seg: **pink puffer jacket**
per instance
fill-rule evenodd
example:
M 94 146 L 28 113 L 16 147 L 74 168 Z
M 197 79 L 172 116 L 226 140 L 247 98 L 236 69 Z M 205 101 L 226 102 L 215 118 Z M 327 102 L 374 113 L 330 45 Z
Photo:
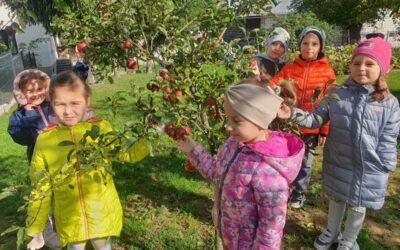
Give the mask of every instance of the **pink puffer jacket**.
M 190 160 L 204 177 L 215 182 L 213 217 L 214 224 L 221 235 L 225 248 L 230 250 L 261 249 L 280 249 L 284 226 L 286 220 L 287 202 L 289 194 L 289 185 L 296 177 L 300 168 L 304 152 L 304 145 L 301 139 L 294 135 L 287 133 L 269 131 L 269 139 L 251 144 L 239 144 L 233 137 L 229 138 L 221 148 L 216 158 L 207 153 L 201 145 L 196 145 L 193 151 L 188 154 Z

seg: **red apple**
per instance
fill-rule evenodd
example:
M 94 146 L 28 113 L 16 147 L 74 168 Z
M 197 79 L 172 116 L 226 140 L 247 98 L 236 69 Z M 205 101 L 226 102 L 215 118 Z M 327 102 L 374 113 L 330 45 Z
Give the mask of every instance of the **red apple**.
M 127 49 L 131 48 L 133 44 L 133 41 L 130 39 L 126 39 L 123 43 L 124 48 Z
M 182 97 L 183 93 L 182 90 L 178 89 L 174 89 L 174 93 L 176 97 Z
M 206 99 L 205 97 L 204 104 L 208 106 L 212 106 L 216 105 L 216 99 L 211 97 L 207 97 Z
M 197 38 L 199 42 L 200 41 L 204 41 L 210 39 L 206 36 L 202 36 Z
M 167 123 L 165 126 L 164 130 L 169 136 L 173 138 L 175 136 L 175 132 L 174 125 L 171 123 Z
M 182 127 L 181 127 L 177 129 L 175 133 L 175 139 L 178 140 L 183 139 L 183 138 L 186 134 L 186 129 Z
M 165 86 L 164 89 L 164 93 L 165 91 L 166 96 L 170 96 L 170 95 L 172 92 L 171 88 L 169 86 Z
M 153 92 L 158 91 L 159 91 L 160 87 L 157 85 L 153 83 L 153 84 L 148 83 L 146 86 L 147 88 L 148 89 Z
M 253 60 L 249 62 L 249 67 L 252 69 L 256 69 L 257 67 L 257 61 L 255 60 Z
M 81 52 L 87 48 L 89 46 L 83 41 L 79 42 L 76 46 L 76 50 L 79 52 Z
M 97 5 L 98 10 L 100 10 L 100 11 L 104 9 L 105 5 L 103 3 L 99 2 Z
M 164 79 L 168 78 L 168 70 L 166 69 L 160 69 L 159 72 L 159 76 L 160 76 Z
M 195 166 L 193 165 L 189 162 L 189 161 L 185 163 L 184 167 L 185 171 L 191 172 L 195 170 Z
M 182 127 L 185 131 L 185 135 L 189 135 L 190 133 L 190 128 L 187 126 L 182 126 Z
M 135 57 L 131 58 L 128 58 L 126 62 L 126 66 L 130 69 L 135 69 L 137 66 L 137 61 Z

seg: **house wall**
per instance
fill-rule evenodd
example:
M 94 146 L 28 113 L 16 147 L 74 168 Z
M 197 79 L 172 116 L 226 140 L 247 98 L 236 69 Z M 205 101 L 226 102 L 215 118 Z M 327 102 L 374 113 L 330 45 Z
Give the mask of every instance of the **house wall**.
M 30 42 L 40 38 L 45 38 L 46 40 L 37 44 L 37 48 L 30 50 L 35 53 L 37 67 L 50 75 L 52 75 L 53 68 L 55 64 L 57 57 L 56 45 L 52 36 L 48 35 L 42 25 L 28 25 L 24 31 L 24 33 L 16 33 L 17 44 L 20 46 L 21 43 L 25 43 L 27 46 Z
M 384 19 L 379 21 L 372 25 L 364 24 L 362 29 L 361 32 L 361 38 L 365 38 L 366 34 L 374 32 L 379 32 L 384 34 L 387 41 L 391 42 L 393 47 L 400 47 L 400 37 L 399 33 L 400 23 L 395 23 L 391 17 L 387 14 Z

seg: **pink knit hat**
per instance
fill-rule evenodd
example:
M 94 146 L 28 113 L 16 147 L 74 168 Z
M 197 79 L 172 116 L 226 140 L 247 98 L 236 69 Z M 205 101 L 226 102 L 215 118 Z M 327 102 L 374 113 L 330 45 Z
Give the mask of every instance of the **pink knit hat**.
M 381 67 L 381 71 L 385 74 L 389 72 L 392 52 L 391 49 L 391 44 L 380 37 L 374 37 L 369 39 L 361 41 L 354 50 L 352 56 L 352 61 L 356 56 L 361 54 L 366 55 L 376 60 Z

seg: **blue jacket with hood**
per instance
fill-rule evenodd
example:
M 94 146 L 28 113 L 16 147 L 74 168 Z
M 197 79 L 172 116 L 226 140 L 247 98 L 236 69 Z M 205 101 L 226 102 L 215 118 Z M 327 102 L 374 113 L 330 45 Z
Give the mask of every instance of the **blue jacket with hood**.
M 331 121 L 328 134 L 324 148 L 323 169 L 323 187 L 325 192 L 333 198 L 347 203 L 353 206 L 380 209 L 383 205 L 388 183 L 388 172 L 395 170 L 397 162 L 397 138 L 399 134 L 400 118 L 400 111 L 398 99 L 390 94 L 382 101 L 374 101 L 370 95 L 375 90 L 373 86 L 357 84 L 348 78 L 342 86 L 335 86 L 330 89 L 327 94 L 317 107 L 307 113 L 297 109 L 296 119 L 300 125 L 312 128 L 319 127 L 327 121 Z

